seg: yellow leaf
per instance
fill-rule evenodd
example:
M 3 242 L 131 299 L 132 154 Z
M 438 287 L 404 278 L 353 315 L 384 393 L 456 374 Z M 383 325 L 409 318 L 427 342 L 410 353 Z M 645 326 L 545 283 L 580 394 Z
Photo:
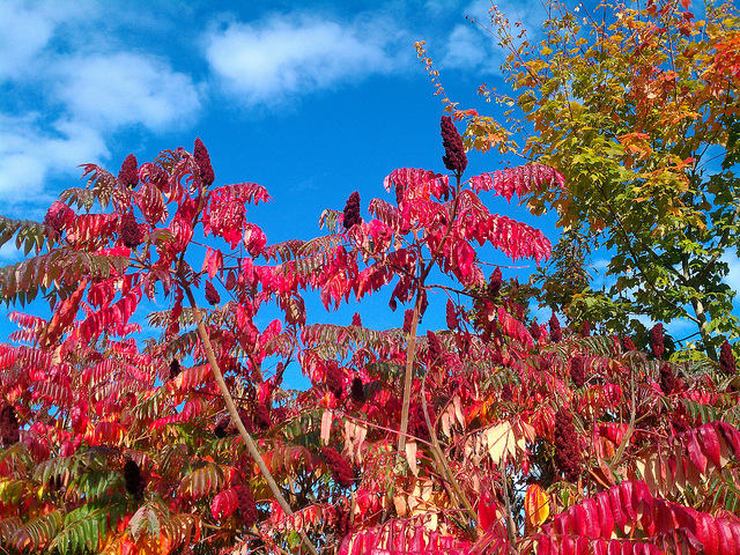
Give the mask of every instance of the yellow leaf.
M 488 428 L 485 432 L 486 441 L 488 448 L 489 455 L 494 463 L 498 465 L 509 455 L 514 456 L 516 452 L 516 439 L 514 435 L 510 424 L 507 420 L 495 426 Z
M 537 484 L 532 484 L 527 488 L 524 505 L 527 522 L 531 527 L 537 527 L 543 524 L 549 515 L 550 511 L 549 498 L 546 492 Z

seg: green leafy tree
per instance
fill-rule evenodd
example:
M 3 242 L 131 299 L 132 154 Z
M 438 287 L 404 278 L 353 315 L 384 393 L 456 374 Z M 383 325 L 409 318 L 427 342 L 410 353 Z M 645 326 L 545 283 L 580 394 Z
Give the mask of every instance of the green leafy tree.
M 503 68 L 513 90 L 513 99 L 485 91 L 489 98 L 517 107 L 507 113 L 510 131 L 526 128 L 528 137 L 523 145 L 516 145 L 497 122 L 467 112 L 469 146 L 486 150 L 491 144 L 553 166 L 565 176 L 565 186 L 534 190 L 526 202 L 538 213 L 554 208 L 564 229 L 582 229 L 591 246 L 606 248 L 613 255 L 606 270 L 612 284 L 606 293 L 585 289 L 569 295 L 559 285 L 565 260 L 556 255 L 543 280 L 546 301 L 552 300 L 548 292 L 559 290 L 562 310 L 573 320 L 600 322 L 612 331 L 623 332 L 640 327 L 636 316 L 643 315 L 655 321 L 689 320 L 696 326 L 682 356 L 698 356 L 701 351 L 713 359 L 724 336 L 738 337 L 738 319 L 732 314 L 734 290 L 723 281 L 729 270 L 722 256 L 740 250 L 737 215 L 740 210 L 739 182 L 735 172 L 738 158 L 737 85 L 740 78 L 740 37 L 737 10 L 730 4 L 705 6 L 705 17 L 697 18 L 686 2 L 649 2 L 643 8 L 604 2 L 591 11 L 582 6 L 571 10 L 551 2 L 541 42 L 528 41 L 494 8 L 489 30 L 509 53 Z M 572 243 L 573 234 L 564 234 L 564 242 Z M 573 244 L 559 247 L 564 255 Z

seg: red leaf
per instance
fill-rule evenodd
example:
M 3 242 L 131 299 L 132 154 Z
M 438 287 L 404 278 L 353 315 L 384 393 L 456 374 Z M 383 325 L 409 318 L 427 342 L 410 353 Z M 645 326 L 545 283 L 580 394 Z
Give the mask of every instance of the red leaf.
M 696 431 L 692 430 L 687 437 L 686 445 L 690 460 L 700 473 L 705 473 L 707 466 L 707 458 L 702 451 L 699 444 Z

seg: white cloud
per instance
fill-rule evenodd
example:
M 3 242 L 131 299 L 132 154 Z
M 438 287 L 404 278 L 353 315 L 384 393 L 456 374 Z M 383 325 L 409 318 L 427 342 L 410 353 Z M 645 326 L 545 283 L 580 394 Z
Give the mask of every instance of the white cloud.
M 495 32 L 495 26 L 492 22 L 492 0 L 475 0 L 464 7 L 463 14 L 469 21 L 465 24 L 459 24 L 454 27 L 446 39 L 445 50 L 442 60 L 443 67 L 465 70 L 475 70 L 482 73 L 497 74 L 507 54 L 504 48 L 499 45 L 497 39 L 484 29 Z M 497 10 L 511 23 L 511 33 L 518 35 L 523 25 L 531 38 L 539 34 L 539 24 L 546 15 L 539 0 L 520 0 L 515 2 L 511 1 L 496 2 Z
M 442 66 L 461 69 L 473 69 L 480 65 L 485 59 L 487 50 L 484 38 L 479 30 L 475 29 L 470 25 L 459 24 L 454 27 L 447 40 L 445 56 L 442 60 Z
M 89 6 L 70 2 L 19 2 L 8 0 L 0 3 L 0 19 L 3 23 L 3 31 L 0 35 L 0 79 L 15 79 L 33 77 L 39 56 L 47 45 L 59 25 L 73 18 L 86 14 Z
M 293 98 L 340 84 L 359 80 L 374 74 L 388 73 L 398 68 L 404 56 L 393 53 L 393 46 L 400 34 L 389 20 L 358 20 L 348 23 L 301 14 L 290 14 L 270 17 L 250 24 L 230 23 L 225 28 L 212 31 L 206 39 L 206 57 L 214 74 L 220 79 L 226 89 L 234 93 L 248 105 L 273 105 Z
M 11 117 L 0 114 L 0 197 L 8 201 L 19 203 L 37 200 L 37 196 L 43 191 L 45 182 L 51 172 L 61 170 L 68 172 L 78 172 L 78 164 L 82 161 L 94 161 L 109 153 L 99 133 L 87 127 L 68 120 L 59 120 L 52 129 L 43 129 L 38 121 L 38 116 Z
M 201 107 L 198 87 L 191 76 L 174 70 L 167 60 L 146 53 L 129 51 L 124 42 L 118 42 L 109 12 L 94 0 L 82 0 L 73 4 L 43 0 L 30 2 L 0 2 L 0 17 L 4 30 L 0 37 L 0 84 L 4 79 L 9 85 L 4 111 L 0 111 L 0 199 L 16 203 L 40 201 L 49 180 L 62 175 L 79 175 L 79 163 L 99 162 L 109 156 L 108 142 L 116 132 L 133 127 L 142 127 L 155 132 L 179 126 L 192 120 Z
M 152 130 L 159 130 L 191 118 L 200 108 L 200 102 L 197 89 L 190 76 L 173 70 L 164 60 L 140 54 L 124 52 L 116 52 L 108 54 L 79 54 L 62 60 L 55 68 L 55 73 L 58 77 L 53 86 L 53 95 L 76 118 L 92 126 L 104 128 L 140 124 Z

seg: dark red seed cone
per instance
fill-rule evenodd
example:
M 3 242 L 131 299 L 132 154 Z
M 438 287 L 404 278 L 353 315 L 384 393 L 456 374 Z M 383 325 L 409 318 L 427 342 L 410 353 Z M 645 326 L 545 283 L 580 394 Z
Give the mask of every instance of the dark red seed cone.
M 736 361 L 730 344 L 726 339 L 720 349 L 720 353 L 719 362 L 721 371 L 727 375 L 734 375 L 736 372 Z
M 558 342 L 562 340 L 562 329 L 559 321 L 557 317 L 553 311 L 548 323 L 550 332 L 550 337 L 553 342 Z
M 325 384 L 327 388 L 337 399 L 341 398 L 344 388 L 344 374 L 336 363 L 330 363 L 328 366 L 326 371 Z
M 343 227 L 347 230 L 351 229 L 353 226 L 361 223 L 360 208 L 360 198 L 359 194 L 356 190 L 349 197 L 344 208 L 343 217 Z
M 538 341 L 541 335 L 542 331 L 540 326 L 536 319 L 535 318 L 530 325 L 529 331 L 535 342 Z
M 589 321 L 588 320 L 584 320 L 581 325 L 581 331 L 580 329 L 581 336 L 585 337 L 589 337 L 591 333 L 591 325 Z
M 10 405 L 5 404 L 0 412 L 0 442 L 5 448 L 16 443 L 20 440 L 20 428 L 14 407 Z
M 458 319 L 456 310 L 454 304 L 451 299 L 448 299 L 446 305 L 446 322 L 449 330 L 453 330 L 457 329 L 458 325 Z
M 206 281 L 205 290 L 205 297 L 208 303 L 214 306 L 220 302 L 220 296 L 216 289 L 210 281 Z
M 181 372 L 181 366 L 178 360 L 174 359 L 173 359 L 169 365 L 170 379 L 175 379 Z
M 122 241 L 125 246 L 133 250 L 143 242 L 143 236 L 141 229 L 132 213 L 128 213 L 121 216 L 119 232 Z
M 248 527 L 250 527 L 257 522 L 259 516 L 256 504 L 252 493 L 249 487 L 242 485 L 233 487 L 237 497 L 237 506 L 242 522 Z
M 140 499 L 143 495 L 145 487 L 145 482 L 138 465 L 133 460 L 129 459 L 125 463 L 123 471 L 126 491 L 137 499 Z
M 665 395 L 669 395 L 674 392 L 678 384 L 675 375 L 669 363 L 663 363 L 660 368 L 660 386 L 661 390 Z
M 665 352 L 664 335 L 664 331 L 663 326 L 660 322 L 652 328 L 650 332 L 651 344 L 651 348 L 655 357 L 660 359 Z
M 196 138 L 195 142 L 193 155 L 198 168 L 201 181 L 204 185 L 209 186 L 215 181 L 215 175 L 211 163 L 208 151 L 204 144 L 200 138 Z
M 570 377 L 575 386 L 580 388 L 585 384 L 586 380 L 585 359 L 581 356 L 576 356 L 571 359 L 570 364 Z
M 557 411 L 555 418 L 555 465 L 568 482 L 577 482 L 582 466 L 582 455 L 579 444 L 578 436 L 573 423 L 573 417 L 566 409 L 562 408 Z
M 118 176 L 119 181 L 124 185 L 133 188 L 139 183 L 138 166 L 137 159 L 133 154 L 129 154 L 124 160 L 121 166 Z
M 355 478 L 353 469 L 349 461 L 333 448 L 329 447 L 323 447 L 321 451 L 322 456 L 335 481 L 340 485 L 344 487 L 350 487 L 353 483 Z
M 442 160 L 446 168 L 454 172 L 458 175 L 462 175 L 467 167 L 467 158 L 462 138 L 456 128 L 452 120 L 449 116 L 442 116 L 441 121 L 441 134 L 445 153 Z
M 403 331 L 407 333 L 411 332 L 411 327 L 414 313 L 413 309 L 407 309 L 404 313 Z
M 229 272 L 227 276 L 226 282 L 225 285 L 226 289 L 231 291 L 232 290 L 236 287 L 237 283 L 237 277 L 235 273 L 233 272 Z
M 359 313 L 354 313 L 352 319 L 352 326 L 361 327 L 362 327 L 362 321 Z
M 354 377 L 352 381 L 350 390 L 353 401 L 358 404 L 365 404 L 366 398 L 365 387 L 360 377 Z

